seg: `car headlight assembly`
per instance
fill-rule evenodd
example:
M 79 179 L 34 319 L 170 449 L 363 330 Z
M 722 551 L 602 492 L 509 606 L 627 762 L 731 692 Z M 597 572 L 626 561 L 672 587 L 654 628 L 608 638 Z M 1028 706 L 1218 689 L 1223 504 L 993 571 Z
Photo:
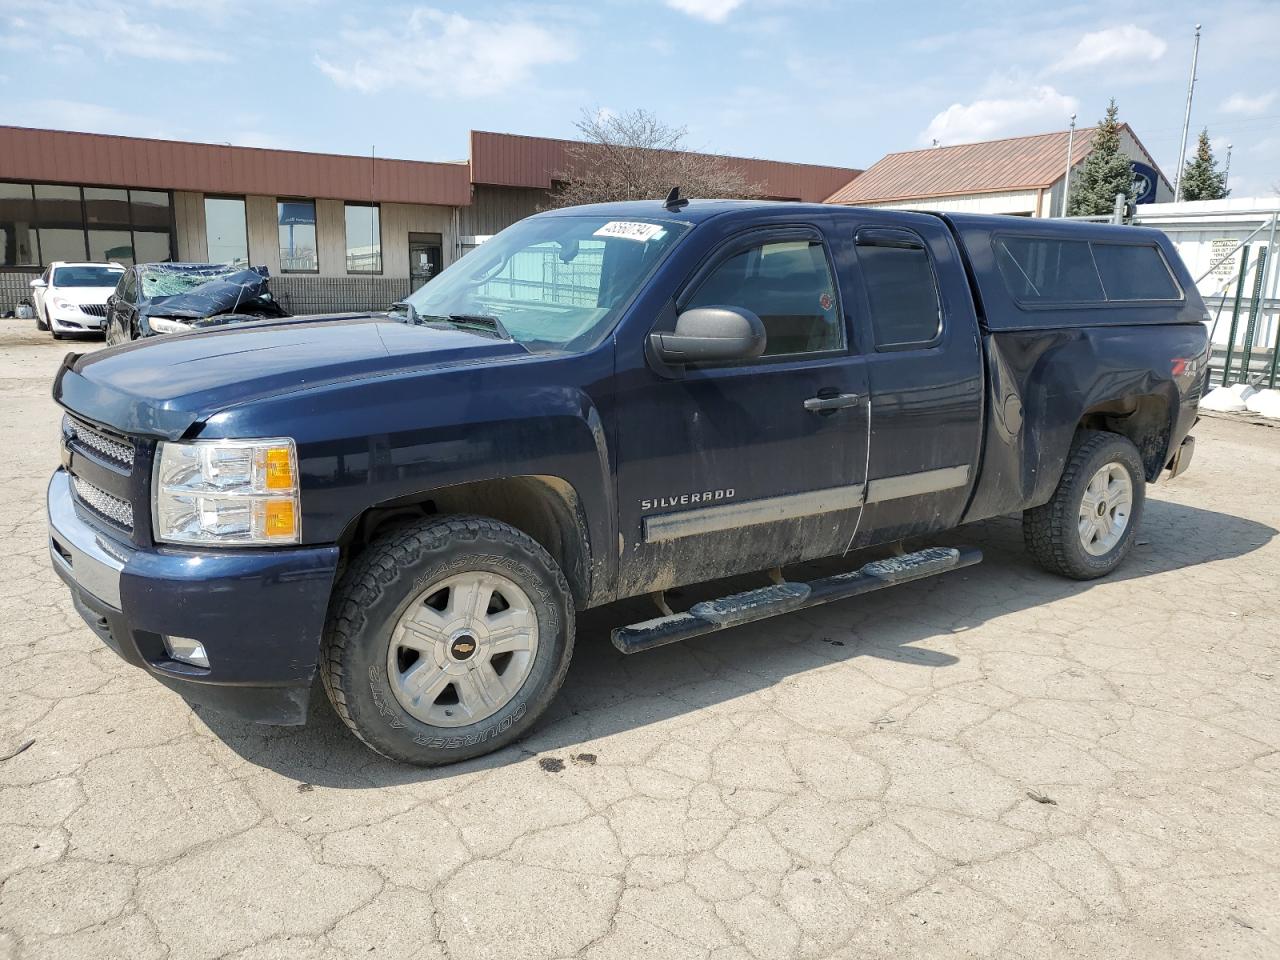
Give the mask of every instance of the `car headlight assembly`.
M 58 296 L 50 297 L 50 301 L 53 307 L 59 310 L 67 310 L 72 308 L 76 305 L 70 301 Z
M 156 333 L 162 334 L 185 333 L 191 332 L 192 328 L 189 324 L 179 320 L 163 317 L 150 317 L 147 322 L 151 330 Z
M 290 437 L 258 440 L 217 440 L 159 443 L 154 482 L 154 534 L 157 541 L 174 544 L 229 547 L 296 544 L 300 542 L 300 510 L 296 445 Z

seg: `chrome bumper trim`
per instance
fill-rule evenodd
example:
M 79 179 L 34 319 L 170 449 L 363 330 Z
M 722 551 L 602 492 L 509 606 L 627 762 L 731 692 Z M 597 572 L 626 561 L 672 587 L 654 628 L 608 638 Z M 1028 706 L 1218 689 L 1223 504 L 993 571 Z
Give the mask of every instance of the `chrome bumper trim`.
M 121 609 L 120 575 L 134 550 L 129 546 L 110 539 L 92 528 L 75 513 L 69 475 L 60 468 L 50 479 L 47 497 L 50 560 L 84 590 L 115 609 Z

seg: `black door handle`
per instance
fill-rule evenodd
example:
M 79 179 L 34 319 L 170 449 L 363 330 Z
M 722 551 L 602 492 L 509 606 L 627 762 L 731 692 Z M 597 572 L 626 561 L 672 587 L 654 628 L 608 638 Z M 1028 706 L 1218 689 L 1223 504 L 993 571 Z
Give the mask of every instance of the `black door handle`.
M 817 413 L 832 412 L 844 408 L 857 405 L 861 400 L 858 394 L 838 394 L 834 396 L 819 396 L 804 400 L 804 408 L 808 411 Z

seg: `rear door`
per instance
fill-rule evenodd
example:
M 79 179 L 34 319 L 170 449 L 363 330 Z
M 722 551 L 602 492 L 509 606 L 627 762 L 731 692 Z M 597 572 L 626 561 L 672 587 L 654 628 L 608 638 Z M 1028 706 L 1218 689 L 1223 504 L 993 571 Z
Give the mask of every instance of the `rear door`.
M 617 411 L 621 597 L 842 551 L 855 531 L 861 506 L 867 442 L 865 365 L 852 349 L 849 324 L 836 276 L 836 248 L 829 241 L 830 220 L 816 217 L 808 223 L 742 231 L 719 244 L 674 297 L 667 320 L 672 323 L 677 312 L 698 306 L 725 305 L 747 308 L 762 318 L 768 338 L 765 356 L 746 363 L 665 370 L 651 360 L 619 380 Z
M 894 214 L 853 228 L 854 252 L 846 282 L 862 299 L 866 320 L 856 332 L 866 360 L 871 402 L 866 504 L 855 547 L 948 529 L 958 524 L 978 469 L 985 401 L 982 356 L 972 297 L 958 249 L 945 225 L 935 217 L 911 214 Z

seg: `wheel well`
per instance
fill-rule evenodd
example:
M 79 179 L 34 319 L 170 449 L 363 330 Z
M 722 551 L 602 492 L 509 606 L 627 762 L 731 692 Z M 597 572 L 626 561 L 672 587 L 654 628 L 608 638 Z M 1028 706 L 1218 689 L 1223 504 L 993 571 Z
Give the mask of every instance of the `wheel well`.
M 563 571 L 579 609 L 586 605 L 591 589 L 590 548 L 580 501 L 573 487 L 560 478 L 548 476 L 523 476 L 459 484 L 424 492 L 371 508 L 350 525 L 339 543 L 344 561 L 348 561 L 364 549 L 377 536 L 397 526 L 435 514 L 474 514 L 507 523 L 531 537 L 547 551 Z
M 1147 480 L 1151 482 L 1157 479 L 1165 463 L 1172 425 L 1168 400 L 1160 395 L 1140 395 L 1114 399 L 1091 407 L 1081 416 L 1077 429 L 1090 429 L 1116 433 L 1127 437 L 1137 447 L 1143 462 Z

